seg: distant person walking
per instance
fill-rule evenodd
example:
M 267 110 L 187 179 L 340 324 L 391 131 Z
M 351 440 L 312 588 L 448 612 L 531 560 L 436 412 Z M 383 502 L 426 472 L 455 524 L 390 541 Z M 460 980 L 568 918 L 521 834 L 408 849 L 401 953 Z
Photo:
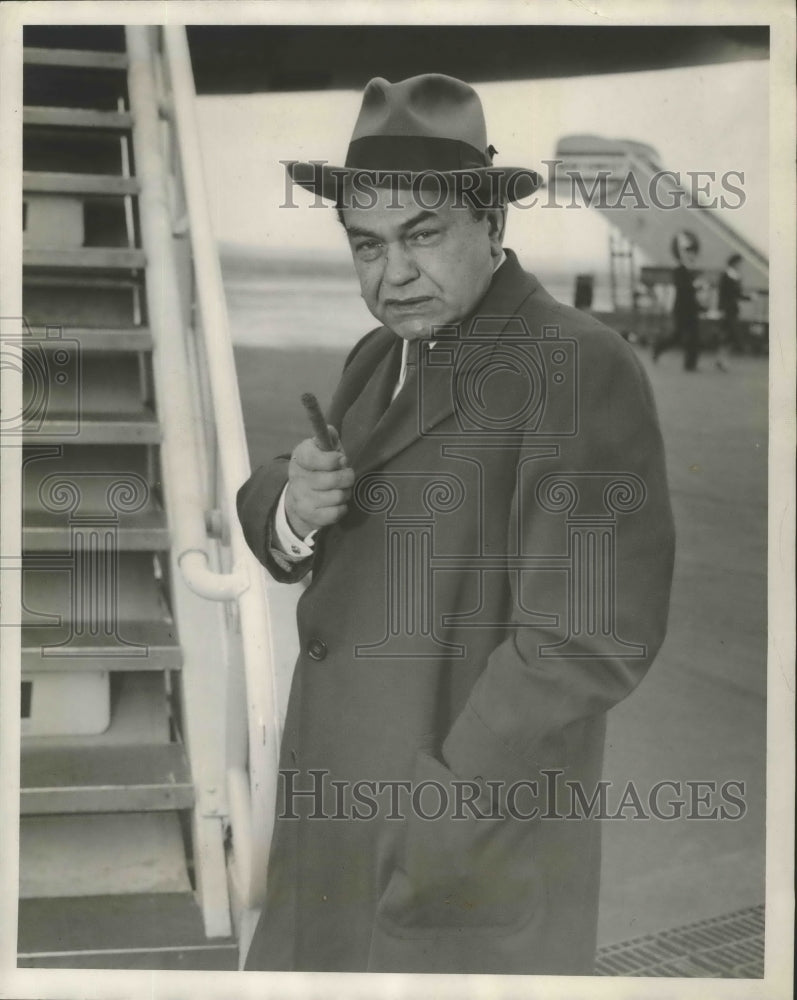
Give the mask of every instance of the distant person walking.
M 718 307 L 722 317 L 721 337 L 716 364 L 717 368 L 726 372 L 730 352 L 737 354 L 742 353 L 739 319 L 739 302 L 750 297 L 743 292 L 739 269 L 743 258 L 738 254 L 732 254 L 727 260 L 725 269 L 720 278 L 718 289 Z
M 675 327 L 678 332 L 678 338 L 684 349 L 684 370 L 689 371 L 696 371 L 699 352 L 699 307 L 693 267 L 696 255 L 692 247 L 682 250 L 681 261 L 674 271 L 675 299 L 673 311 Z
M 675 295 L 673 310 L 673 327 L 670 337 L 657 340 L 653 349 L 653 358 L 655 362 L 663 352 L 673 346 L 682 345 L 684 350 L 684 370 L 689 371 L 696 371 L 699 352 L 699 314 L 702 310 L 698 300 L 695 273 L 693 269 L 697 254 L 697 241 L 691 234 L 681 233 L 673 242 L 673 251 L 679 263 L 673 272 Z

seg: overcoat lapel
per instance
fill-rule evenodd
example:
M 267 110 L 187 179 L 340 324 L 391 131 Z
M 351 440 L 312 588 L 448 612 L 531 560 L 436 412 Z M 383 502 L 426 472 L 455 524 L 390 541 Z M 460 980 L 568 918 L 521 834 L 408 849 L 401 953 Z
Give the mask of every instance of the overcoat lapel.
M 409 381 L 377 421 L 371 424 L 372 432 L 364 438 L 359 437 L 357 453 L 347 453 L 358 475 L 381 466 L 453 413 L 452 376 L 451 366 L 429 366 L 424 364 L 423 373 L 416 373 L 415 381 Z M 494 328 L 496 337 L 513 317 L 522 301 L 539 288 L 536 279 L 522 271 L 513 252 L 507 249 L 507 259 L 495 274 L 490 287 L 472 315 L 456 328 L 454 342 L 467 335 L 472 321 L 478 316 L 499 321 Z M 369 383 L 352 409 L 351 422 L 360 430 L 368 429 L 367 416 L 371 408 L 372 389 Z M 380 365 L 374 373 L 374 381 L 380 383 L 384 370 Z M 423 403 L 418 388 L 422 379 L 423 385 Z M 443 336 L 437 346 L 442 346 Z
M 342 443 L 349 460 L 353 465 L 365 442 L 389 404 L 393 389 L 399 376 L 402 347 L 402 340 L 388 329 L 383 327 L 373 337 L 371 341 L 363 346 L 345 372 L 330 411 L 331 422 L 339 427 Z

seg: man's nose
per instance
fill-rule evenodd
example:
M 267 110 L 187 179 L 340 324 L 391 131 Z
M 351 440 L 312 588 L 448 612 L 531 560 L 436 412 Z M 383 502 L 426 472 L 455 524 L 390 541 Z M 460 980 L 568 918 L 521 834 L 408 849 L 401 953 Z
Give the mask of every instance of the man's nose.
M 390 284 L 397 285 L 403 285 L 416 278 L 419 272 L 410 252 L 400 243 L 389 244 L 387 248 L 384 275 L 384 280 Z

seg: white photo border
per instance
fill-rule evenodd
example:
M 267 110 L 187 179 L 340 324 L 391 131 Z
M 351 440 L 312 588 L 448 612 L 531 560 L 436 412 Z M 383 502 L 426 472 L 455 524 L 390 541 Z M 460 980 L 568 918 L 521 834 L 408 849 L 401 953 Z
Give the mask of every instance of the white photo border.
M 163 2 L 10 2 L 0 5 L 0 316 L 21 316 L 21 232 L 18 224 L 21 193 L 21 41 L 23 24 L 159 24 L 165 21 L 194 24 L 429 24 L 696 25 L 770 25 L 770 235 L 771 259 L 769 511 L 766 905 L 766 977 L 762 980 L 654 979 L 581 977 L 437 976 L 374 974 L 162 972 L 16 969 L 19 767 L 19 634 L 3 627 L 0 669 L 0 998 L 48 1000 L 146 998 L 152 1000 L 280 998 L 362 997 L 509 998 L 681 998 L 758 1000 L 791 996 L 793 969 L 794 720 L 795 360 L 795 10 L 790 0 L 651 0 L 641 5 L 638 0 L 550 0 L 545 4 L 508 0 L 489 2 L 434 0 L 339 0 L 334 6 L 319 0 L 241 0 L 234 4 L 220 0 L 167 0 Z M 2 486 L 0 545 L 4 558 L 19 556 L 20 494 L 19 449 L 0 448 Z M 18 578 L 2 573 L 2 622 L 13 621 L 20 599 Z M 21 390 L 13 376 L 3 371 L 3 403 L 15 413 Z

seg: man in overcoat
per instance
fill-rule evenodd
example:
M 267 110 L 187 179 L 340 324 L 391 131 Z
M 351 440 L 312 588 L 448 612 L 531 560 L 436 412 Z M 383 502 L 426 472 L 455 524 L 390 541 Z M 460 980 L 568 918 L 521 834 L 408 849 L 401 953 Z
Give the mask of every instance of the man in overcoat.
M 248 956 L 247 969 L 345 971 L 589 974 L 593 969 L 600 868 L 600 827 L 588 804 L 601 777 L 606 711 L 628 694 L 647 671 L 665 635 L 673 555 L 673 532 L 662 445 L 650 386 L 631 346 L 592 317 L 556 302 L 503 246 L 506 203 L 528 196 L 539 181 L 533 171 L 493 166 L 479 99 L 469 86 L 446 76 L 424 75 L 393 84 L 378 78 L 367 85 L 345 168 L 290 163 L 293 180 L 338 204 L 366 304 L 381 323 L 351 350 L 328 413 L 332 450 L 316 435 L 254 473 L 238 494 L 238 513 L 249 545 L 277 580 L 291 582 L 313 573 L 296 611 L 300 644 L 285 723 L 266 902 Z

